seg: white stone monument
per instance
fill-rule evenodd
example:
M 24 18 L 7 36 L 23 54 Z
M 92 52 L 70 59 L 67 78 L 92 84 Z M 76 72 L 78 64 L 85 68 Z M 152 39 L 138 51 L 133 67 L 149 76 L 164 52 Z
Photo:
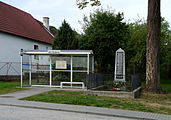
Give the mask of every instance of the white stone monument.
M 125 82 L 125 54 L 124 49 L 123 51 L 120 47 L 116 52 L 115 59 L 115 65 L 114 80 L 116 82 Z

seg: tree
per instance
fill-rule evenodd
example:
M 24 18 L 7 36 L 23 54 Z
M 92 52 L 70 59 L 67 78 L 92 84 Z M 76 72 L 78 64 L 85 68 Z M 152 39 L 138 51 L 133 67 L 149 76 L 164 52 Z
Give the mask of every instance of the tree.
M 58 29 L 57 31 L 56 27 L 52 26 L 50 26 L 50 32 L 54 35 L 52 36 L 56 36 Z
M 159 93 L 161 92 L 160 81 L 160 65 L 159 61 L 160 57 L 160 40 L 161 24 L 160 7 L 160 0 L 148 0 L 148 15 L 147 22 L 148 34 L 147 39 L 147 43 L 146 66 L 146 90 L 149 92 L 155 93 Z M 99 5 L 100 0 L 77 0 L 77 3 L 78 7 L 82 9 L 87 6 L 88 3 L 90 3 L 93 5 Z
M 131 34 L 128 34 L 127 40 L 124 44 L 123 47 L 125 50 L 127 54 L 126 55 L 127 68 L 129 69 L 130 73 L 140 73 L 145 74 L 146 62 L 146 48 L 147 30 L 147 24 L 146 20 L 140 19 L 134 22 L 129 24 L 129 33 Z M 165 76 L 161 76 L 164 77 L 168 75 L 169 68 L 169 47 L 169 41 L 171 38 L 171 32 L 169 29 L 169 23 L 163 18 L 162 17 L 161 24 L 161 45 L 160 56 L 161 72 L 164 73 Z M 168 69 L 166 69 L 167 67 Z
M 127 27 L 126 23 L 122 22 L 123 18 L 123 14 L 122 13 L 114 14 L 115 13 L 111 10 L 106 11 L 102 9 L 101 10 L 97 10 L 93 13 L 91 13 L 89 17 L 84 17 L 84 31 L 85 33 L 82 37 L 81 44 L 80 42 L 81 49 L 89 49 L 93 50 L 95 57 L 96 69 L 97 67 L 98 72 L 113 72 L 114 68 L 114 64 L 115 52 L 120 46 L 121 48 L 121 43 L 126 40 L 125 37 L 125 36 L 128 32 L 128 25 Z
M 148 0 L 148 10 L 147 25 L 148 31 L 147 40 L 147 44 L 146 61 L 146 90 L 149 92 L 155 93 L 159 93 L 161 92 L 160 79 L 160 44 L 161 28 L 161 24 L 160 7 L 160 0 Z
M 53 45 L 53 49 L 64 49 L 66 50 L 77 49 L 78 46 L 77 47 L 77 43 L 78 45 L 76 36 L 76 31 L 72 30 L 72 29 L 68 23 L 64 20 L 61 27 L 59 29 L 56 36 L 55 37 L 54 43 Z
M 126 64 L 127 72 L 131 74 L 140 73 L 145 74 L 146 51 L 146 45 L 147 29 L 147 23 L 143 20 L 138 20 L 133 23 L 130 23 L 129 26 L 129 33 L 127 39 L 127 41 L 122 45 L 126 53 Z
M 170 27 L 168 22 L 163 18 L 162 17 L 161 30 L 161 61 L 160 59 L 161 65 L 161 77 L 165 79 L 169 79 L 170 78 L 171 80 L 171 30 L 169 29 Z
M 76 0 L 78 8 L 82 9 L 86 7 L 88 3 L 89 4 L 90 2 L 91 6 L 97 6 L 101 5 L 100 0 L 87 0 L 89 1 L 85 0 Z
M 169 41 L 169 42 L 163 45 L 162 48 L 162 55 L 161 58 L 162 56 L 161 70 L 161 74 L 162 78 L 167 79 L 171 79 L 171 41 Z M 170 38 L 171 40 L 171 37 Z

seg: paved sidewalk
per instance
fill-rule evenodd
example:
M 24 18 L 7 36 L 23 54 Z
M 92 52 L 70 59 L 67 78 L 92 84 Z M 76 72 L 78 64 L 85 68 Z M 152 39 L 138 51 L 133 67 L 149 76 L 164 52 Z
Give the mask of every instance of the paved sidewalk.
M 13 93 L 2 95 L 0 95 L 0 105 L 9 106 L 14 106 L 28 108 L 42 109 L 59 111 L 74 112 L 79 113 L 90 114 L 106 116 L 122 117 L 135 119 L 152 120 L 171 120 L 171 115 L 156 114 L 152 113 L 142 112 L 132 111 L 126 110 L 112 109 L 95 107 L 87 106 L 72 105 L 60 104 L 51 103 L 39 102 L 31 101 L 17 100 L 21 98 L 30 96 L 44 92 L 54 90 L 60 90 L 56 88 L 31 88 L 31 89 Z M 69 90 L 68 88 L 67 90 Z

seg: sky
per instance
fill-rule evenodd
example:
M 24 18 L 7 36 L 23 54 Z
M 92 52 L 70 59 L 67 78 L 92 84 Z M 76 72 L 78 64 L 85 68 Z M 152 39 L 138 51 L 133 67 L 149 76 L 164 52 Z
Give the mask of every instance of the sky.
M 1 1 L 20 9 L 28 13 L 29 13 L 35 18 L 40 21 L 43 21 L 43 17 L 49 17 L 50 19 L 50 25 L 55 27 L 58 28 L 60 27 L 64 19 L 68 22 L 73 29 L 80 33 L 82 33 L 82 25 L 79 23 L 83 21 L 83 16 L 85 15 L 87 16 L 96 9 L 99 7 L 92 7 L 88 5 L 88 7 L 87 7 L 82 10 L 79 9 L 76 4 L 76 0 L 0 0 Z M 138 19 L 142 19 L 146 20 L 147 16 L 147 12 L 148 0 L 101 0 L 101 4 L 103 4 L 98 8 L 102 8 L 101 7 L 105 9 L 109 8 L 115 11 L 116 15 L 119 11 L 124 13 L 124 18 L 125 22 L 132 22 Z M 161 16 L 164 17 L 171 25 L 171 15 L 169 11 L 171 11 L 171 4 L 170 6 L 171 1 L 169 0 L 161 0 Z

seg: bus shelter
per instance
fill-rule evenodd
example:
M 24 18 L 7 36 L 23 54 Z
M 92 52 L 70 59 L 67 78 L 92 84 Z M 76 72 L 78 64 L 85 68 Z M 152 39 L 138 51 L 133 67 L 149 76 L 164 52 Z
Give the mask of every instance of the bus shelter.
M 86 86 L 86 78 L 87 74 L 92 73 L 94 70 L 94 60 L 93 51 L 91 50 L 49 50 L 45 51 L 35 50 L 22 50 L 20 51 L 21 59 L 21 87 L 26 86 L 33 86 L 54 87 L 59 87 L 61 88 L 66 87 L 79 88 L 83 88 L 83 90 Z

